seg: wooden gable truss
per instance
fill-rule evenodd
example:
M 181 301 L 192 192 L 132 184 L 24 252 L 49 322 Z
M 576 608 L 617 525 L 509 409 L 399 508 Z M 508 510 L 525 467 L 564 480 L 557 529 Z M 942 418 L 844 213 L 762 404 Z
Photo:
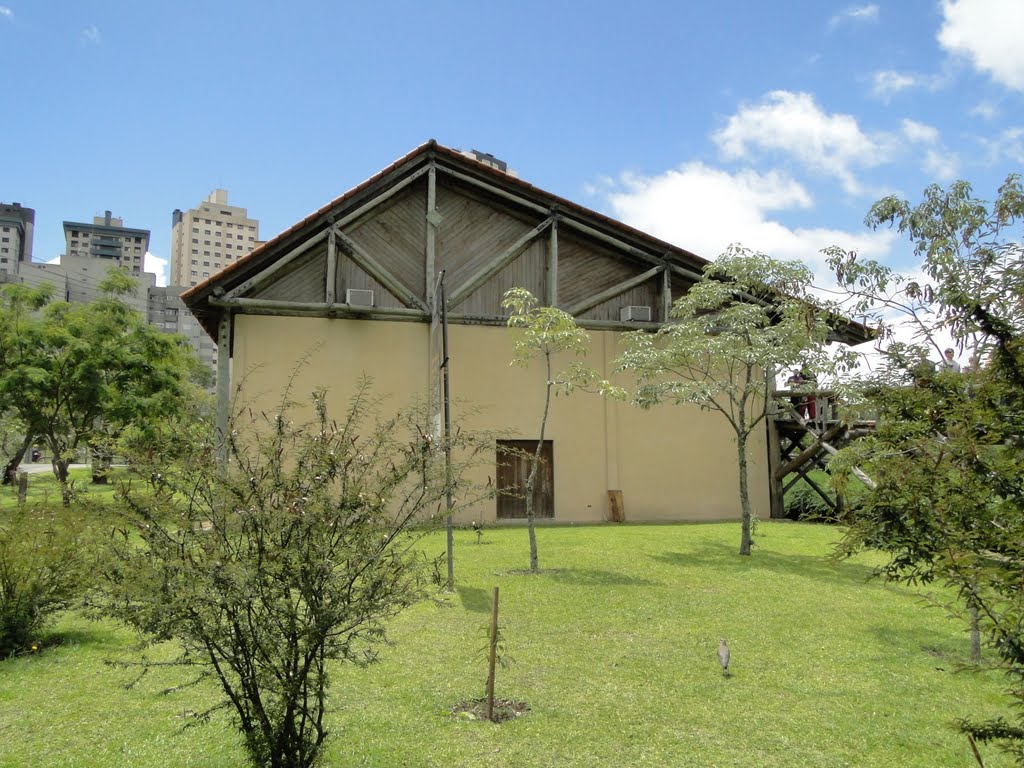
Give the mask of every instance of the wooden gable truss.
M 667 320 L 672 301 L 699 277 L 703 260 L 654 240 L 659 247 L 643 247 L 607 226 L 596 225 L 529 189 L 522 192 L 490 176 L 500 173 L 483 166 L 471 174 L 458 167 L 480 165 L 453 153 L 429 157 L 397 178 L 383 179 L 370 194 L 324 213 L 321 226 L 308 227 L 301 238 L 276 237 L 264 250 L 282 241 L 274 254 L 239 275 L 226 275 L 227 269 L 185 296 L 212 285 L 204 304 L 221 316 L 235 312 L 265 314 L 429 320 L 437 273 L 445 270 L 450 321 L 502 325 L 508 318 L 499 304 L 508 288 L 523 286 L 547 303 L 568 311 L 583 327 L 624 329 L 652 328 Z M 621 306 L 650 307 L 651 322 L 619 321 Z M 373 292 L 373 306 L 365 306 L 349 299 L 353 290 Z

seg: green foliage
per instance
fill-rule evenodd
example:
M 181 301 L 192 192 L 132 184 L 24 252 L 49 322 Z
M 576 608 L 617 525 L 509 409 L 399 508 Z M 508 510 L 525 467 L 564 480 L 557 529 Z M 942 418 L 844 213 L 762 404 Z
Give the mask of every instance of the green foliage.
M 430 570 L 413 546 L 419 536 L 414 527 L 443 512 L 446 489 L 443 472 L 432 471 L 438 446 L 425 428 L 423 413 L 405 411 L 384 419 L 365 382 L 341 422 L 329 418 L 323 392 L 314 396 L 315 415 L 309 422 L 292 422 L 297 409 L 285 405 L 277 414 L 236 417 L 232 425 L 228 465 L 218 465 L 211 427 L 199 433 L 197 443 L 174 447 L 175 463 L 167 467 L 160 453 L 136 456 L 131 466 L 143 484 L 121 486 L 131 531 L 116 547 L 116 562 L 109 572 L 108 612 L 155 639 L 175 639 L 183 647 L 180 662 L 196 666 L 217 681 L 243 735 L 251 765 L 303 768 L 317 764 L 327 732 L 325 724 L 330 661 L 339 660 L 361 664 L 374 661 L 388 619 L 420 597 Z M 453 447 L 464 456 L 468 439 L 457 429 Z
M 835 369 L 838 359 L 828 355 L 824 349 L 834 310 L 810 299 L 807 293 L 812 278 L 808 269 L 799 262 L 782 262 L 735 245 L 706 267 L 704 277 L 672 305 L 671 321 L 655 333 L 635 332 L 624 336 L 625 350 L 617 361 L 618 370 L 633 372 L 637 381 L 634 402 L 645 409 L 664 402 L 695 404 L 723 415 L 736 435 L 742 519 L 740 554 L 750 554 L 752 516 L 748 486 L 746 447 L 748 438 L 764 421 L 770 400 L 768 373 L 794 365 L 819 374 Z
M 1024 212 L 1024 198 L 1019 177 L 1010 176 L 991 205 L 972 198 L 969 185 L 959 181 L 947 190 L 929 186 L 919 206 L 889 197 L 874 205 L 867 221 L 874 226 L 889 223 L 913 240 L 928 282 L 910 281 L 875 263 L 834 249 L 831 262 L 860 308 L 875 312 L 885 338 L 892 338 L 893 311 L 913 324 L 915 338 L 882 346 L 883 367 L 863 382 L 865 399 L 879 412 L 877 432 L 844 451 L 835 466 L 841 472 L 859 464 L 877 481 L 878 489 L 865 495 L 839 551 L 844 554 L 873 546 L 890 558 L 881 570 L 888 578 L 906 582 L 941 582 L 954 587 L 960 599 L 950 608 L 965 621 L 973 610 L 1010 683 L 1016 726 L 1003 721 L 962 721 L 962 727 L 980 741 L 997 740 L 1024 766 L 1024 592 L 1024 374 L 1024 250 L 1012 231 Z M 982 366 L 958 374 L 937 370 L 926 359 L 940 350 L 947 335 L 982 358 Z
M 188 378 L 197 365 L 183 338 L 159 332 L 120 298 L 133 288 L 132 278 L 114 269 L 100 286 L 103 296 L 88 305 L 49 301 L 49 294 L 15 285 L 0 286 L 0 390 L 0 401 L 23 422 L 29 434 L 41 437 L 48 447 L 57 479 L 65 484 L 68 464 L 80 446 L 87 445 L 102 455 L 111 453 L 111 444 L 129 424 L 162 418 L 178 411 L 194 394 Z
M 87 561 L 85 530 L 79 518 L 52 507 L 24 506 L 6 513 L 0 531 L 0 659 L 25 650 L 42 642 L 41 632 L 54 615 L 72 605 L 83 592 Z

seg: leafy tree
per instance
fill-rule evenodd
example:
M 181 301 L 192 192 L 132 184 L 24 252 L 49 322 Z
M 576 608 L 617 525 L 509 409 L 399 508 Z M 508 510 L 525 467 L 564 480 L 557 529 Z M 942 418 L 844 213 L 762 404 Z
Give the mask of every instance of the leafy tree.
M 534 494 L 549 413 L 552 394 L 561 391 L 569 392 L 578 383 L 594 379 L 592 375 L 580 366 L 572 366 L 559 372 L 554 371 L 554 358 L 564 353 L 580 356 L 586 355 L 589 335 L 577 326 L 572 316 L 556 307 L 540 306 L 536 298 L 526 289 L 514 288 L 505 293 L 502 306 L 511 310 L 507 325 L 522 331 L 516 338 L 512 363 L 527 368 L 533 359 L 539 358 L 543 361 L 545 374 L 544 403 L 536 448 L 530 459 L 530 469 L 525 490 L 525 498 L 530 548 L 530 570 L 535 573 L 539 570 L 535 522 Z
M 881 329 L 881 366 L 861 381 L 866 400 L 878 410 L 877 432 L 840 453 L 837 468 L 865 464 L 878 484 L 857 507 L 839 551 L 846 555 L 867 546 L 884 551 L 890 558 L 882 570 L 887 578 L 912 583 L 940 582 L 954 587 L 959 599 L 950 609 L 967 620 L 974 618 L 1009 678 L 1013 715 L 986 722 L 961 721 L 960 728 L 976 739 L 996 741 L 1024 765 L 1024 595 L 1024 358 L 1024 252 L 1017 229 L 1024 213 L 1024 195 L 1019 176 L 1009 176 L 992 204 L 974 198 L 969 184 L 958 182 L 945 189 L 930 185 L 917 206 L 893 196 L 874 204 L 866 220 L 871 227 L 891 225 L 910 240 L 922 262 L 923 276 L 911 280 L 880 264 L 832 248 L 830 262 L 857 310 L 871 313 Z M 961 374 L 938 370 L 928 359 L 941 359 L 942 339 L 951 337 L 960 348 L 980 357 Z M 914 331 L 910 341 L 896 334 L 896 325 L 907 320 Z
M 798 365 L 813 371 L 825 371 L 835 364 L 824 351 L 831 314 L 807 296 L 812 274 L 800 262 L 782 262 L 735 245 L 705 267 L 703 278 L 673 304 L 670 321 L 653 334 L 640 331 L 624 335 L 625 350 L 617 361 L 617 370 L 633 372 L 638 382 L 634 400 L 643 409 L 662 402 L 695 404 L 720 414 L 732 428 L 736 440 L 741 511 L 741 555 L 750 555 L 752 519 L 748 482 L 748 441 L 766 418 L 771 386 L 768 374 L 778 368 Z
M 403 412 L 384 418 L 365 381 L 340 422 L 329 418 L 324 393 L 314 395 L 315 416 L 306 424 L 287 403 L 275 414 L 238 414 L 231 425 L 228 464 L 218 464 L 212 426 L 195 444 L 171 448 L 178 459 L 169 467 L 157 456 L 151 465 L 141 457 L 131 465 L 145 486 L 121 486 L 132 530 L 116 548 L 116 566 L 109 572 L 109 612 L 156 639 L 176 638 L 183 648 L 182 663 L 194 665 L 216 680 L 243 736 L 251 765 L 281 768 L 306 768 L 317 763 L 325 739 L 330 663 L 336 660 L 361 664 L 372 662 L 384 637 L 386 620 L 421 596 L 430 570 L 416 546 L 425 517 L 445 515 L 446 473 L 429 471 L 431 454 L 439 449 L 422 412 Z M 456 428 L 451 439 L 456 458 L 475 454 L 469 434 Z M 460 486 L 464 467 L 459 463 L 452 474 Z
M 103 455 L 128 423 L 161 418 L 175 412 L 190 396 L 189 376 L 195 360 L 181 338 L 159 332 L 121 299 L 133 286 L 132 278 L 119 270 L 111 270 L 101 285 L 102 297 L 88 304 L 50 302 L 32 317 L 24 311 L 30 299 L 41 305 L 39 296 L 22 294 L 18 286 L 4 286 L 6 311 L 18 313 L 18 330 L 4 334 L 4 344 L 0 351 L 0 399 L 28 426 L 30 434 L 41 436 L 49 449 L 54 470 L 67 504 L 69 492 L 68 467 L 79 447 L 89 445 Z
M 19 284 L 6 284 L 0 288 L 0 364 L 6 366 L 16 356 L 22 335 L 28 326 L 36 321 L 38 312 L 51 298 L 53 287 L 46 283 L 38 287 L 31 287 Z M 0 416 L 0 436 L 2 440 L 2 454 L 5 462 L 2 484 L 9 485 L 13 482 L 16 471 L 36 436 L 32 426 L 25 422 L 19 412 L 6 404 Z

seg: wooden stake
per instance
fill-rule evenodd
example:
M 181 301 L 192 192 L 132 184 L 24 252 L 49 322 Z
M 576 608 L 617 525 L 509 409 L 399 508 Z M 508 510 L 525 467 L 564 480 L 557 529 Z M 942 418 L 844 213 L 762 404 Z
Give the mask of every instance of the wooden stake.
M 28 483 L 28 472 L 18 472 L 18 503 L 23 506 L 26 502 Z
M 494 586 L 493 593 L 490 632 L 489 665 L 486 694 L 487 700 L 486 718 L 493 721 L 494 690 L 497 649 L 497 639 L 499 592 L 499 588 Z
M 975 739 L 973 737 L 969 732 L 966 735 L 975 758 L 981 768 L 985 768 L 985 766 L 980 753 L 976 745 Z

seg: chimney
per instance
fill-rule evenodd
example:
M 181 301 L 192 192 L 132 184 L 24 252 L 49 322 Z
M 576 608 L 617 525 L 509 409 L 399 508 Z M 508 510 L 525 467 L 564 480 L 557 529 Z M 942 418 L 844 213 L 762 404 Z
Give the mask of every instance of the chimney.
M 104 222 L 106 226 L 111 226 L 111 220 L 112 212 L 109 210 L 105 210 Z

